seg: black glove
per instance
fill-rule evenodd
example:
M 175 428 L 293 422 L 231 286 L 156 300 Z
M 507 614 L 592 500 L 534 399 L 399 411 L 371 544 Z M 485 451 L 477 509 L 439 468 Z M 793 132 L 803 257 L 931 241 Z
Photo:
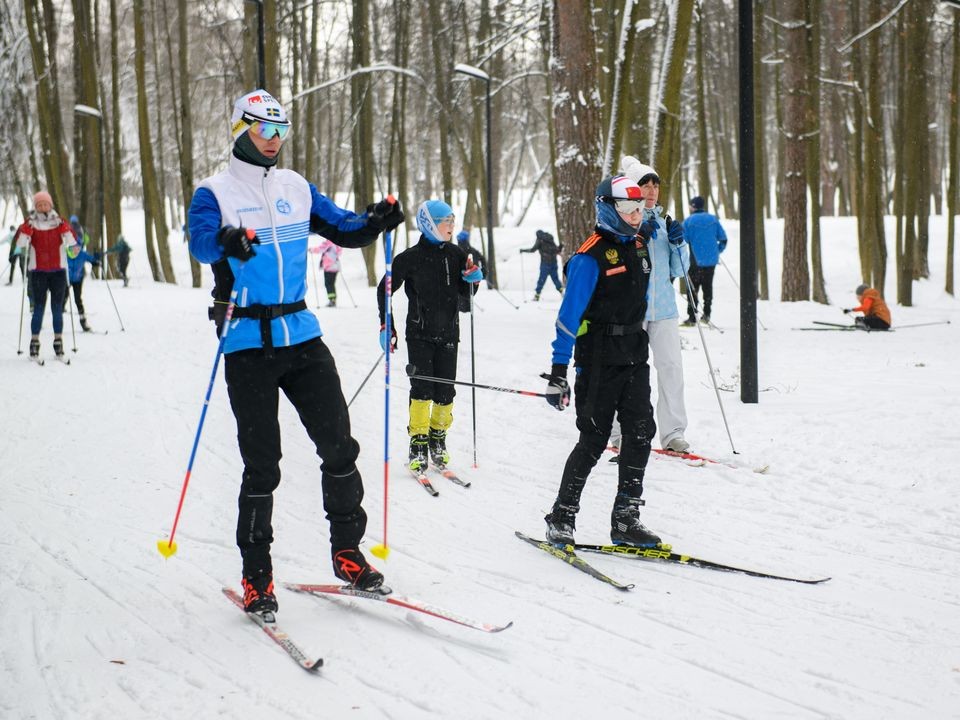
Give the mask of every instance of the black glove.
M 225 256 L 233 257 L 245 262 L 249 260 L 256 254 L 252 245 L 261 243 L 253 230 L 248 228 L 223 227 L 218 233 L 217 239 L 223 248 Z
M 379 203 L 368 205 L 367 210 L 368 219 L 367 222 L 369 226 L 381 231 L 394 229 L 402 223 L 405 217 L 399 202 L 394 199 L 392 203 L 389 198 L 384 198 Z
M 553 364 L 550 373 L 543 373 L 539 376 L 548 381 L 546 392 L 546 401 L 559 411 L 563 411 L 570 403 L 570 390 L 569 385 L 566 379 L 567 371 L 567 365 Z
M 673 245 L 678 246 L 682 244 L 684 240 L 684 236 L 682 223 L 676 221 L 672 221 L 668 216 L 667 222 L 668 242 Z
M 853 311 L 851 310 L 853 309 L 845 308 L 841 311 L 845 314 L 848 314 Z
M 658 229 L 658 225 L 654 219 L 646 219 L 640 226 L 637 233 L 642 237 L 645 242 L 649 242 L 653 238 L 655 238 Z

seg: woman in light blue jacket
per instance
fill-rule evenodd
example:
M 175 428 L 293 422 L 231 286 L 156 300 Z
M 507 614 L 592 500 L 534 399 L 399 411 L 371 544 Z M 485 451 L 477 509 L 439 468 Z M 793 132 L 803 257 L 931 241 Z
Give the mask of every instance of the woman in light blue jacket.
M 673 280 L 684 275 L 690 264 L 689 246 L 684 242 L 682 223 L 664 215 L 662 206 L 658 205 L 660 180 L 655 170 L 632 157 L 625 155 L 622 165 L 624 174 L 637 182 L 645 198 L 644 221 L 652 219 L 658 224 L 658 230 L 650 241 L 653 269 L 647 293 L 646 329 L 657 378 L 657 421 L 661 447 L 674 452 L 687 452 L 691 447 L 685 438 L 687 423 L 684 398 L 684 382 L 678 320 L 679 314 Z

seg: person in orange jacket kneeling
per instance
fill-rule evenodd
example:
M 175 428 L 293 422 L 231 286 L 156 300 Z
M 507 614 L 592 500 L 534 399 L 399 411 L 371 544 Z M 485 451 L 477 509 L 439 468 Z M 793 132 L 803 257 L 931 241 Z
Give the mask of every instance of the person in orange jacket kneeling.
M 890 311 L 879 291 L 862 284 L 855 290 L 860 306 L 842 310 L 846 314 L 853 312 L 864 312 L 863 317 L 855 317 L 855 324 L 859 327 L 870 330 L 889 330 L 891 326 L 891 316 Z

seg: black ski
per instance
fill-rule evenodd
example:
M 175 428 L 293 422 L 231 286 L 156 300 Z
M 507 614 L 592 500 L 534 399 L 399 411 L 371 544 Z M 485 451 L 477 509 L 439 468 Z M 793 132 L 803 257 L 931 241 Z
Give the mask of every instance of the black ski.
M 806 579 L 784 576 L 758 571 L 740 568 L 673 552 L 670 545 L 662 545 L 657 548 L 646 548 L 616 545 L 601 545 L 576 543 L 575 549 L 594 553 L 693 566 L 708 569 L 745 574 L 750 576 L 808 584 L 817 584 L 829 581 L 830 577 Z
M 222 590 L 225 596 L 233 602 L 249 619 L 260 627 L 264 633 L 280 646 L 298 665 L 309 672 L 317 672 L 323 664 L 323 659 L 319 658 L 315 660 L 308 658 L 289 636 L 276 625 L 273 613 L 248 613 L 244 610 L 243 601 L 237 592 L 230 588 L 224 587 Z
M 44 366 L 46 361 L 38 356 L 30 356 L 29 359 L 34 362 L 40 366 Z
M 574 567 L 590 576 L 609 584 L 619 590 L 629 590 L 633 588 L 633 584 L 625 585 L 604 574 L 575 554 L 573 546 L 567 545 L 561 548 L 542 540 L 533 539 L 518 531 L 514 531 L 517 537 Z

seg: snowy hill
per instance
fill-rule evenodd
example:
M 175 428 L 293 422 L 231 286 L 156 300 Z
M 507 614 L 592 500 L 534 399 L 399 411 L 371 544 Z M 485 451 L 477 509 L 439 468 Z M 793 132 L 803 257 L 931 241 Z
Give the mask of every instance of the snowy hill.
M 438 478 L 439 498 L 431 498 L 405 474 L 406 353 L 402 335 L 393 378 L 388 561 L 376 563 L 397 593 L 512 629 L 492 636 L 394 607 L 359 600 L 315 598 L 279 590 L 279 622 L 309 651 L 326 659 L 318 677 L 302 671 L 221 595 L 221 586 L 239 587 L 240 562 L 233 540 L 241 464 L 233 419 L 219 373 L 177 535 L 179 552 L 167 561 L 155 549 L 170 529 L 216 348 L 213 326 L 205 319 L 210 290 L 151 283 L 138 214 L 129 212 L 124 227 L 134 249 L 131 286 L 110 285 L 126 331 L 122 331 L 104 283 L 87 279 L 84 296 L 92 326 L 109 334 L 78 335 L 72 364 L 38 367 L 16 353 L 21 283 L 0 287 L 0 372 L 4 380 L 0 584 L 0 718 L 15 720 L 255 717 L 274 718 L 582 718 L 603 715 L 651 718 L 960 718 L 960 413 L 960 303 L 943 293 L 944 222 L 933 222 L 934 277 L 915 286 L 915 308 L 891 305 L 895 325 L 948 320 L 953 324 L 877 333 L 794 331 L 814 321 L 845 322 L 859 276 L 852 220 L 824 220 L 825 273 L 832 304 L 760 302 L 760 403 L 739 403 L 738 293 L 728 272 L 717 268 L 714 320 L 724 331 L 704 331 L 722 391 L 737 456 L 727 438 L 696 329 L 683 329 L 689 440 L 700 453 L 748 467 L 690 467 L 673 458 L 651 457 L 643 520 L 679 551 L 722 562 L 803 577 L 832 576 L 825 585 L 807 586 L 694 568 L 596 556 L 585 559 L 635 589 L 621 593 L 515 539 L 515 529 L 540 537 L 567 453 L 575 442 L 574 412 L 558 413 L 536 398 L 477 391 L 477 469 L 472 469 L 471 391 L 459 388 L 450 443 L 455 467 L 474 482 L 467 491 Z M 475 326 L 477 382 L 541 392 L 559 297 L 548 286 L 540 303 L 529 302 L 537 267 L 516 249 L 532 244 L 535 225 L 497 232 L 498 269 L 505 298 L 483 288 L 478 296 Z M 277 582 L 333 582 L 315 453 L 290 406 L 281 403 L 284 479 L 276 495 L 274 562 Z M 340 308 L 316 310 L 350 398 L 379 355 L 374 289 L 365 287 L 359 251 L 346 251 L 345 276 L 358 308 L 340 283 Z M 351 409 L 370 518 L 365 550 L 383 539 L 383 375 L 377 370 Z M 579 541 L 606 542 L 617 471 L 604 459 L 588 481 L 578 522 Z M 464 315 L 459 378 L 470 378 L 469 317 Z M 770 223 L 771 285 L 779 285 L 778 224 Z M 724 260 L 738 274 L 736 223 L 726 223 L 731 239 Z M 185 247 L 177 246 L 178 278 L 188 284 Z M 42 336 L 44 354 L 51 355 L 49 313 Z M 752 473 L 750 466 L 770 463 L 769 473 Z

